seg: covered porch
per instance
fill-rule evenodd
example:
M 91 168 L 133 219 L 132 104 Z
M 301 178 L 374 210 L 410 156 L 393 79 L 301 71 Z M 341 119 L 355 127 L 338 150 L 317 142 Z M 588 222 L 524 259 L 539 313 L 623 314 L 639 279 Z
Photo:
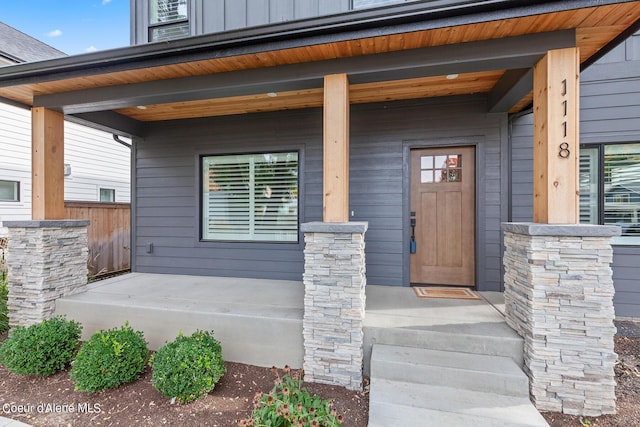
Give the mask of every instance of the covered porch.
M 410 216 L 416 211 L 418 224 L 437 210 L 465 225 L 464 217 L 445 213 L 470 211 L 477 226 L 470 233 L 457 233 L 456 243 L 470 243 L 469 282 L 483 289 L 491 278 L 495 290 L 504 284 L 507 318 L 529 344 L 524 364 L 532 382 L 531 393 L 540 408 L 592 414 L 613 411 L 613 324 L 610 229 L 579 227 L 579 72 L 640 25 L 640 2 L 607 0 L 515 2 L 419 2 L 374 18 L 368 12 L 198 37 L 0 69 L 0 97 L 33 111 L 33 223 L 10 225 L 16 243 L 10 273 L 10 304 L 15 318 L 35 305 L 30 323 L 57 313 L 81 316 L 87 332 L 128 322 L 146 332 L 153 348 L 174 337 L 183 328 L 215 329 L 229 360 L 265 365 L 303 365 L 308 378 L 362 389 L 362 367 L 367 368 L 372 343 L 439 346 L 439 350 L 489 349 L 502 332 L 522 349 L 522 342 L 491 305 L 481 301 L 417 300 L 411 289 L 370 286 L 382 277 L 393 277 L 395 284 L 432 283 L 410 278 Z M 83 294 L 87 268 L 61 272 L 56 283 L 50 273 L 69 259 L 86 261 L 86 225 L 64 221 L 63 187 L 64 118 L 134 137 L 132 269 L 141 273 L 93 285 Z M 298 152 L 295 226 L 297 241 L 279 242 L 208 240 L 203 237 L 203 157 L 238 153 Z M 426 146 L 477 148 L 469 175 L 477 176 L 470 208 L 442 209 L 426 202 L 418 208 L 408 190 L 409 151 Z M 534 115 L 533 218 L 536 224 L 506 225 L 504 240 L 499 224 L 509 222 L 508 116 L 531 107 Z M 565 381 L 566 369 L 581 366 L 577 381 Z M 184 276 L 175 274 L 223 275 L 237 279 Z M 572 392 L 586 387 L 585 400 Z M 30 264 L 45 265 L 43 269 L 21 269 Z M 33 256 L 42 253 L 44 260 L 34 264 Z M 386 126 L 367 135 L 364 129 Z
M 302 367 L 304 355 L 303 333 L 304 287 L 302 282 L 291 281 L 137 273 L 132 273 L 92 283 L 86 292 L 57 300 L 56 312 L 83 323 L 83 339 L 89 338 L 96 330 L 120 326 L 128 321 L 131 326 L 144 332 L 150 348 L 156 349 L 177 336 L 179 332 L 189 334 L 197 329 L 213 331 L 222 344 L 223 354 L 226 360 L 262 366 L 283 366 Z M 427 346 L 433 349 L 506 356 L 522 366 L 523 339 L 507 325 L 501 312 L 503 301 L 499 292 L 481 292 L 483 300 L 437 299 L 418 298 L 412 288 L 368 285 L 364 329 L 365 374 L 369 371 L 371 349 L 374 344 L 384 344 L 416 347 Z

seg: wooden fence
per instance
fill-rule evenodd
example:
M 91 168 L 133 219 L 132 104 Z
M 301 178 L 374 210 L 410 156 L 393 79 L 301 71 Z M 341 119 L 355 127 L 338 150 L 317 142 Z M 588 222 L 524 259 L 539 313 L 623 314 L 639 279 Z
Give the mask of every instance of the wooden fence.
M 65 217 L 69 219 L 86 219 L 90 221 L 88 230 L 89 261 L 88 266 L 91 274 L 96 275 L 126 270 L 130 268 L 130 205 L 126 203 L 82 202 L 73 202 L 65 201 Z

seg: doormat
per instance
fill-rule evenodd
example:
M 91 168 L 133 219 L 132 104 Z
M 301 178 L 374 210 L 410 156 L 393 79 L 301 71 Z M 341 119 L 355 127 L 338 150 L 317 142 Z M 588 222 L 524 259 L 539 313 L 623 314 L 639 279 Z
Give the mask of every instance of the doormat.
M 438 298 L 453 299 L 476 300 L 481 300 L 482 298 L 474 291 L 469 288 L 435 287 L 413 287 L 413 288 L 418 298 Z

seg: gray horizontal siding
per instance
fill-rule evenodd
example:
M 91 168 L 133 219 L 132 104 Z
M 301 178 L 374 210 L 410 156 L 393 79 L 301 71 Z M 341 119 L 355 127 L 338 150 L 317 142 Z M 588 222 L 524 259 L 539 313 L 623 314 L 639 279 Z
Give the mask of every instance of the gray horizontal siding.
M 409 184 L 401 170 L 409 170 L 401 147 L 426 147 L 465 143 L 477 144 L 478 170 L 478 257 L 477 283 L 480 289 L 500 289 L 501 265 L 501 254 L 499 240 L 500 208 L 499 196 L 501 182 L 500 171 L 500 150 L 501 132 L 499 116 L 488 117 L 485 113 L 485 99 L 453 98 L 427 100 L 419 102 L 404 102 L 353 106 L 351 118 L 351 209 L 354 215 L 353 220 L 365 220 L 371 223 L 366 237 L 367 248 L 376 247 L 375 252 L 386 256 L 385 267 L 376 275 L 368 274 L 376 267 L 367 262 L 368 283 L 385 285 L 408 284 L 408 229 L 407 225 L 408 209 L 402 207 L 402 196 Z M 490 208 L 495 200 L 498 209 Z M 395 250 L 383 250 L 378 248 L 390 247 Z M 370 226 L 378 222 L 382 228 Z M 486 238 L 487 234 L 492 238 L 490 243 Z
M 135 271 L 146 272 L 301 280 L 303 269 L 302 244 L 236 243 L 199 242 L 198 156 L 204 154 L 262 151 L 303 148 L 300 197 L 302 222 L 322 220 L 322 112 L 318 108 L 298 111 L 245 115 L 174 122 L 154 125 L 147 139 L 136 144 L 136 229 Z M 500 200 L 501 116 L 485 114 L 485 98 L 461 98 L 353 106 L 351 113 L 350 209 L 353 213 L 351 220 L 370 222 L 366 237 L 367 275 L 369 284 L 407 285 L 408 239 L 407 214 L 403 205 L 406 192 L 404 148 L 408 144 L 423 146 L 453 142 L 478 143 L 478 210 L 482 211 L 478 224 L 478 284 L 481 289 L 499 289 L 501 280 L 501 257 L 499 225 L 502 219 Z M 146 254 L 147 243 L 153 243 L 153 253 Z
M 199 156 L 211 154 L 292 150 L 301 150 L 301 164 L 306 164 L 306 156 L 314 156 L 321 151 L 312 147 L 321 145 L 321 111 L 311 110 L 301 115 L 292 113 L 286 116 L 300 127 L 291 128 L 271 115 L 239 116 L 209 120 L 178 121 L 155 126 L 150 137 L 136 143 L 136 207 L 135 211 L 136 235 L 135 267 L 137 271 L 183 274 L 275 278 L 300 281 L 303 268 L 302 243 L 261 244 L 240 242 L 226 243 L 199 242 Z M 300 207 L 302 213 L 322 204 L 320 192 L 305 192 Z M 312 185 L 319 179 L 314 172 L 306 173 L 303 167 L 302 186 Z M 146 254 L 147 243 L 153 243 L 153 253 Z
M 617 62 L 626 58 L 636 58 L 635 50 L 640 48 L 637 44 L 640 37 L 636 35 L 632 39 L 618 48 L 624 55 L 613 54 L 586 70 L 581 77 L 580 143 L 627 142 L 640 141 L 640 61 Z M 511 121 L 511 217 L 513 221 L 532 221 L 533 186 L 532 181 L 532 164 L 533 114 L 529 114 Z M 614 301 L 617 316 L 640 317 L 640 266 L 637 261 L 640 257 L 640 246 L 614 246 L 613 274 L 616 293 Z
M 614 303 L 617 316 L 628 317 L 640 317 L 640 268 L 638 265 L 638 261 L 640 253 L 640 248 L 636 247 L 630 247 L 616 246 L 614 249 L 614 262 L 613 275 L 616 292 L 614 299 Z

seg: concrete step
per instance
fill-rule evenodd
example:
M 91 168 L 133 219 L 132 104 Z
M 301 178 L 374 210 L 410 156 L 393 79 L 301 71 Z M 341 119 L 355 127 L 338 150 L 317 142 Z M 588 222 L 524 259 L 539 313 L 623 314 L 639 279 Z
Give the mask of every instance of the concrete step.
M 467 353 L 384 345 L 375 345 L 372 353 L 371 368 L 371 378 L 445 386 L 493 393 L 525 398 L 529 398 L 529 383 L 527 377 L 511 358 Z
M 527 398 L 507 396 L 498 394 L 473 391 L 450 387 L 436 386 L 383 379 L 373 377 L 371 381 L 369 427 L 380 426 L 445 426 L 469 425 L 486 426 L 549 426 Z
M 457 325 L 445 330 L 440 330 L 436 327 L 407 327 L 390 329 L 385 327 L 365 326 L 364 330 L 365 348 L 365 374 L 370 375 L 370 359 L 373 346 L 380 344 L 419 348 L 428 348 L 434 350 L 480 354 L 491 356 L 499 356 L 509 358 L 518 366 L 523 366 L 524 362 L 523 352 L 524 348 L 524 341 L 516 332 L 512 330 L 504 322 L 500 324 L 480 325 L 471 324 L 462 326 Z
M 409 407 L 398 405 L 382 404 L 378 404 L 370 409 L 368 427 L 398 427 L 415 426 L 452 427 L 467 426 L 490 427 L 506 427 L 535 426 L 538 424 L 525 424 L 496 419 L 475 416 L 456 413 L 448 413 L 437 410 Z

